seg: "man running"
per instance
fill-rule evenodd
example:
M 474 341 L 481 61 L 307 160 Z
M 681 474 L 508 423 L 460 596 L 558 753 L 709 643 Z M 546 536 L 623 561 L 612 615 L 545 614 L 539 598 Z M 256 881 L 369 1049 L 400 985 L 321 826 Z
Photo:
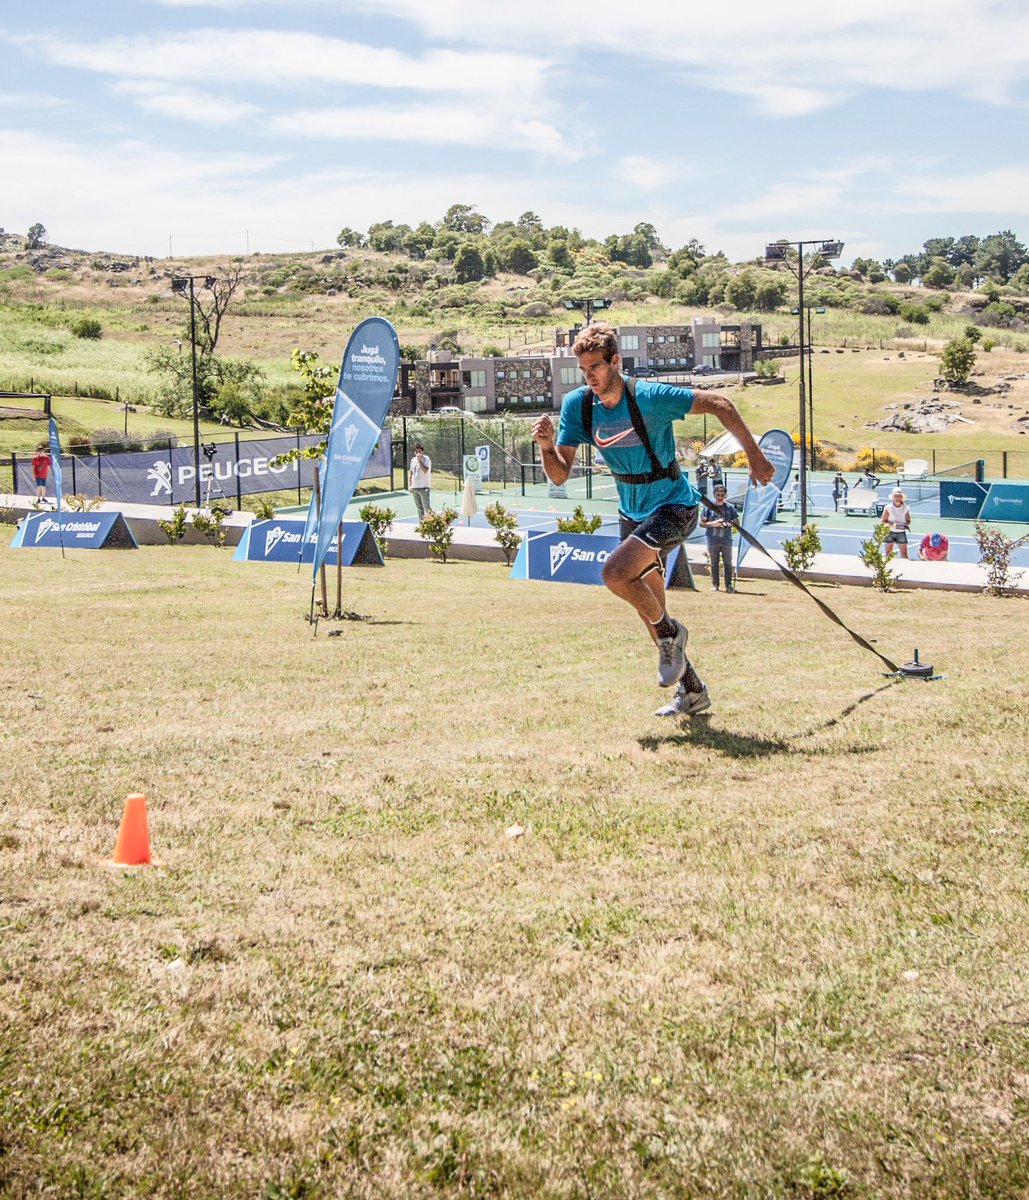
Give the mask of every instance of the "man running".
M 678 686 L 674 701 L 656 715 L 693 715 L 711 706 L 706 689 L 685 654 L 688 630 L 666 612 L 662 554 L 683 543 L 697 524 L 700 496 L 676 462 L 673 422 L 687 414 L 715 416 L 738 440 L 746 454 L 752 480 L 763 486 L 775 474 L 733 402 L 721 394 L 644 380 L 626 381 L 620 371 L 617 335 L 606 323 L 588 325 L 572 347 L 587 386 L 570 391 L 563 399 L 557 436 L 548 414 L 537 419 L 532 430 L 547 476 L 556 485 L 568 480 L 578 445 L 588 442 L 601 451 L 618 485 L 621 543 L 605 562 L 602 575 L 606 587 L 637 610 L 658 650 L 658 684 L 663 687 Z

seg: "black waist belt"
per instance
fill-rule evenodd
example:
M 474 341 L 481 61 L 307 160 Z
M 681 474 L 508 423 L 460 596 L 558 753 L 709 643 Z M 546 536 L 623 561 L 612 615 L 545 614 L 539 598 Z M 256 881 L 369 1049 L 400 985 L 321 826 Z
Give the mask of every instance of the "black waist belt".
M 682 476 L 682 471 L 678 461 L 674 461 L 662 469 L 641 474 L 623 474 L 611 471 L 612 477 L 619 483 L 634 485 L 650 484 L 664 479 L 675 480 Z

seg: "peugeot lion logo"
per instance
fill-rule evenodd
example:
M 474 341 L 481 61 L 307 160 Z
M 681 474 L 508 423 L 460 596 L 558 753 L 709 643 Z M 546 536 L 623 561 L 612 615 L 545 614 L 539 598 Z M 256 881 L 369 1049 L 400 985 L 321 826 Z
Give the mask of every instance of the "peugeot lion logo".
M 561 542 L 550 547 L 550 572 L 552 576 L 559 570 L 572 552 L 573 547 L 563 540 Z

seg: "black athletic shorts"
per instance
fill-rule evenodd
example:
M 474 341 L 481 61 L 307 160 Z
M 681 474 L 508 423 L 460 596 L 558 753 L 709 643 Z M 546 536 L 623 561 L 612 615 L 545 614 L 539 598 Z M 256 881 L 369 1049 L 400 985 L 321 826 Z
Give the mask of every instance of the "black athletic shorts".
M 622 540 L 632 536 L 659 552 L 668 552 L 683 543 L 698 525 L 699 507 L 671 504 L 659 508 L 641 523 L 619 513 L 620 536 Z

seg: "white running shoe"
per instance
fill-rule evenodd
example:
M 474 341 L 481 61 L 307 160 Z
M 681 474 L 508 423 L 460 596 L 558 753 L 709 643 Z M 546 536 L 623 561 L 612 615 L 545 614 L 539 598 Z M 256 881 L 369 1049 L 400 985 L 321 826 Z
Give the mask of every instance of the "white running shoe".
M 680 682 L 671 703 L 657 710 L 654 715 L 662 717 L 675 716 L 691 716 L 707 710 L 711 705 L 706 685 L 702 685 L 699 692 L 689 692 L 684 684 Z
M 659 653 L 658 684 L 662 687 L 670 687 L 681 679 L 686 669 L 685 647 L 688 637 L 688 629 L 677 620 L 671 619 L 677 631 L 673 637 L 658 639 L 657 644 Z

